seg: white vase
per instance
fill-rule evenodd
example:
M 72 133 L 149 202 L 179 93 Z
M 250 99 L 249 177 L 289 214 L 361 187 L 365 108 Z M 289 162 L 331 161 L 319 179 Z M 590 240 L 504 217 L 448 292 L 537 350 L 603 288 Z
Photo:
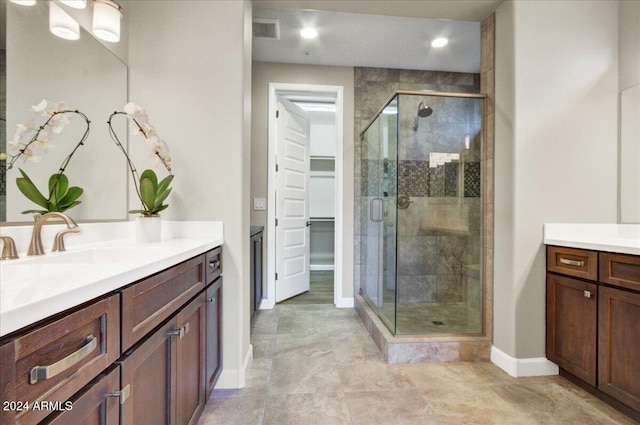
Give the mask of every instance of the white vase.
M 153 243 L 157 243 L 161 242 L 162 219 L 160 215 L 153 216 L 137 216 L 135 222 L 135 241 L 142 244 Z

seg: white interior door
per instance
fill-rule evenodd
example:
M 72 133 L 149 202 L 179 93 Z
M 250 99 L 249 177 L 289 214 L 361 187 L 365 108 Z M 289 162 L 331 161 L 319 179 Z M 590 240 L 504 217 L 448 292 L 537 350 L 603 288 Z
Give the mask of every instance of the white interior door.
M 277 104 L 276 147 L 276 162 L 277 166 L 276 179 L 276 275 L 276 302 L 280 302 L 309 290 L 309 258 L 310 252 L 309 233 L 309 187 L 310 165 L 309 153 L 310 145 L 310 121 L 306 112 L 286 99 L 279 97 Z

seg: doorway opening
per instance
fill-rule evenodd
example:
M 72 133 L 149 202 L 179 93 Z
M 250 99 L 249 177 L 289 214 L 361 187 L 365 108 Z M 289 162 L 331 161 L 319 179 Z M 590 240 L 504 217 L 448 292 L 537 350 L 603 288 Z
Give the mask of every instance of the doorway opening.
M 342 293 L 342 229 L 343 217 L 342 198 L 343 176 L 343 88 L 339 86 L 309 85 L 271 83 L 269 87 L 268 192 L 267 228 L 269 236 L 267 247 L 267 292 L 260 308 L 268 309 L 285 300 L 289 303 L 332 303 L 339 307 L 352 307 L 351 296 L 346 303 Z

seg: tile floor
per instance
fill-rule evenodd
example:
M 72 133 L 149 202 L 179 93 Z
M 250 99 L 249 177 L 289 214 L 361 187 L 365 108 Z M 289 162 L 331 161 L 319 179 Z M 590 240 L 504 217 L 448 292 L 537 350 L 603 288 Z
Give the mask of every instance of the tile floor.
M 236 390 L 214 390 L 198 425 L 307 424 L 321 425 L 360 424 L 366 425 L 417 424 L 498 424 L 502 425 L 553 424 L 607 425 L 636 423 L 559 376 L 514 379 L 490 363 L 463 363 L 388 365 L 382 361 L 377 348 L 366 332 L 353 309 L 339 309 L 326 305 L 279 305 L 273 310 L 258 312 L 252 324 L 251 339 L 254 349 L 254 359 L 248 371 L 246 388 Z

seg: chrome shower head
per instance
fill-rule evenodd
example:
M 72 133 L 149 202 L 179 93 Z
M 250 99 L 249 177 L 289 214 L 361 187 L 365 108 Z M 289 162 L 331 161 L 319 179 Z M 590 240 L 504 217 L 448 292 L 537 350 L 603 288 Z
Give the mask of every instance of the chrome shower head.
M 433 112 L 433 109 L 429 106 L 425 106 L 424 102 L 421 101 L 418 106 L 417 113 L 418 117 L 426 117 L 430 116 Z

